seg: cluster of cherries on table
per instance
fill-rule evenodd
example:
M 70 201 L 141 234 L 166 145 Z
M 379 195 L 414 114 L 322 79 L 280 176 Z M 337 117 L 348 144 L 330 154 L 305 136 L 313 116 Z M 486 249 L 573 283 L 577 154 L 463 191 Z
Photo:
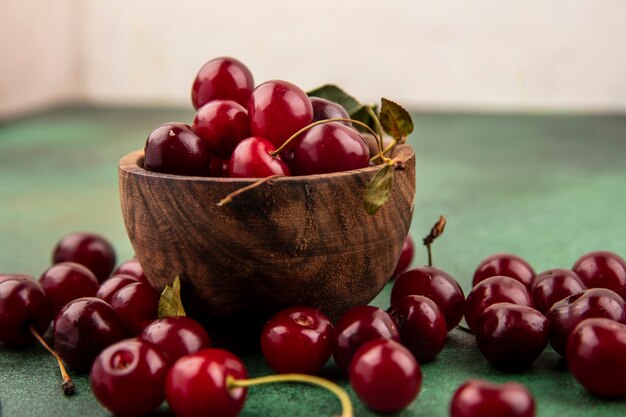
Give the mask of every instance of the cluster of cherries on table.
M 349 121 L 334 121 L 313 126 L 295 137 L 286 147 L 282 146 L 290 137 L 313 122 L 336 118 L 349 119 L 349 115 L 341 105 L 318 97 L 310 97 L 299 87 L 287 81 L 275 80 L 265 82 L 255 87 L 252 73 L 242 62 L 230 57 L 220 57 L 209 61 L 199 71 L 192 85 L 192 103 L 197 112 L 191 126 L 181 123 L 166 123 L 156 128 L 149 136 L 145 145 L 144 168 L 151 171 L 182 175 L 245 178 L 260 178 L 276 175 L 284 176 L 318 174 L 350 170 L 367 167 L 370 160 L 370 150 L 364 139 Z

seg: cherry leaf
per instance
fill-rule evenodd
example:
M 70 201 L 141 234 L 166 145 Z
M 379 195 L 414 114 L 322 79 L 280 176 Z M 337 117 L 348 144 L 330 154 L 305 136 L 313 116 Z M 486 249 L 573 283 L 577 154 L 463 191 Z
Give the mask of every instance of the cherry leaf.
M 350 115 L 351 119 L 360 121 L 366 124 L 372 129 L 376 132 L 376 124 L 369 111 L 368 112 L 368 107 L 375 115 L 377 112 L 377 106 L 367 105 L 362 105 L 351 114 Z M 354 125 L 355 128 L 360 131 L 369 132 L 368 130 L 358 125 Z
M 345 110 L 351 115 L 363 106 L 353 97 L 334 84 L 327 84 L 307 92 L 308 97 L 319 97 L 336 103 L 344 107 Z
M 403 107 L 392 101 L 382 98 L 381 101 L 381 110 L 379 116 L 380 122 L 385 132 L 400 143 L 404 143 L 408 135 L 413 131 L 414 127 L 412 119 L 409 113 Z
M 158 307 L 158 317 L 161 318 L 172 316 L 186 316 L 182 303 L 180 289 L 181 291 L 180 279 L 177 275 L 171 286 L 167 284 L 160 297 Z
M 393 178 L 393 166 L 387 164 L 375 174 L 370 181 L 366 189 L 363 201 L 365 209 L 369 215 L 375 214 L 385 203 L 388 199 L 392 190 Z

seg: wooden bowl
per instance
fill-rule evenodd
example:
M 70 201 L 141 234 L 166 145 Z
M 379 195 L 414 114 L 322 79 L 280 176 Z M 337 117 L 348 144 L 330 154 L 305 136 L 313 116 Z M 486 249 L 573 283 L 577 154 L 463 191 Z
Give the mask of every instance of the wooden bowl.
M 352 171 L 320 175 L 276 178 L 234 198 L 232 202 L 221 207 L 216 204 L 228 194 L 254 182 L 256 180 L 181 176 L 151 172 L 143 169 L 143 150 L 125 155 L 119 162 L 119 182 L 122 213 L 131 243 L 150 283 L 159 291 L 180 274 L 185 305 L 190 314 L 206 323 L 227 320 L 264 320 L 279 309 L 292 305 L 317 306 L 334 320 L 350 307 L 367 304 L 379 293 L 392 274 L 411 223 L 415 190 L 415 154 L 408 145 L 397 147 L 396 155 L 406 161 L 405 169 L 394 171 L 393 189 L 388 202 L 374 215 L 367 215 L 361 200 L 368 182 L 381 167 L 370 167 Z

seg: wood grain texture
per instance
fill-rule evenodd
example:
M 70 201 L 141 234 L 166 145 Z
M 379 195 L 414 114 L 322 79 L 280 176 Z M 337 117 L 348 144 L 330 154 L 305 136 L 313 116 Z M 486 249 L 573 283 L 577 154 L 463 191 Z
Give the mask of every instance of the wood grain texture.
M 409 145 L 398 148 L 398 155 L 406 160 L 406 170 L 396 170 L 390 200 L 374 215 L 368 216 L 361 203 L 366 185 L 379 167 L 322 175 L 277 178 L 236 197 L 231 203 L 221 207 L 215 205 L 226 195 L 255 181 L 243 179 L 190 177 L 149 172 L 142 168 L 142 150 L 124 156 L 119 162 L 119 184 L 123 216 L 130 240 L 150 282 L 159 292 L 180 274 L 186 309 L 203 322 L 236 318 L 263 318 L 288 305 L 307 305 L 317 307 L 334 319 L 351 306 L 367 304 L 379 293 L 393 271 L 411 223 L 415 190 L 415 156 Z

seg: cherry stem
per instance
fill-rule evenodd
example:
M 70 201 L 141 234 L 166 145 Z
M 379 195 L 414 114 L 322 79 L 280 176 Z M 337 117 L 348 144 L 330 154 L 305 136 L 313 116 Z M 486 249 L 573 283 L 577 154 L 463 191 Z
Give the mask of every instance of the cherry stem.
M 342 407 L 342 413 L 339 417 L 353 417 L 353 408 L 350 398 L 345 390 L 333 382 L 316 376 L 301 374 L 279 374 L 242 380 L 236 379 L 229 375 L 226 379 L 226 385 L 228 389 L 240 387 L 247 387 L 264 384 L 286 382 L 293 382 L 309 384 L 324 388 L 335 394 L 338 398 Z
M 368 114 L 374 121 L 378 135 L 376 135 L 377 140 L 378 138 L 379 149 L 381 149 L 385 146 L 382 139 L 383 135 L 383 130 L 382 126 L 378 117 L 375 113 L 372 107 L 372 106 L 367 105 L 369 106 L 365 106 Z M 384 154 L 384 150 L 383 152 L 380 154 Z
M 229 194 L 224 198 L 217 203 L 217 206 L 223 206 L 231 202 L 232 202 L 233 198 L 245 192 L 255 188 L 273 179 L 282 176 L 277 174 L 276 175 L 272 175 L 261 179 L 253 183 L 239 189 Z
M 57 360 L 61 373 L 63 379 L 61 386 L 63 393 L 67 396 L 74 394 L 75 390 L 75 386 L 71 378 L 67 372 L 65 367 L 61 359 L 57 353 L 53 350 L 37 332 L 32 325 L 29 325 L 29 329 L 32 334 L 45 349 Z
M 444 215 L 440 215 L 439 219 L 433 226 L 430 231 L 430 232 L 427 236 L 423 238 L 423 244 L 427 247 L 428 259 L 428 266 L 432 267 L 433 262 L 432 261 L 432 253 L 431 246 L 435 239 L 442 235 L 444 231 L 446 223 L 446 219 Z
M 393 139 L 382 151 L 383 155 L 387 153 L 398 143 L 396 140 L 397 139 Z M 374 161 L 380 158 L 380 154 L 373 156 L 370 160 L 370 161 Z

